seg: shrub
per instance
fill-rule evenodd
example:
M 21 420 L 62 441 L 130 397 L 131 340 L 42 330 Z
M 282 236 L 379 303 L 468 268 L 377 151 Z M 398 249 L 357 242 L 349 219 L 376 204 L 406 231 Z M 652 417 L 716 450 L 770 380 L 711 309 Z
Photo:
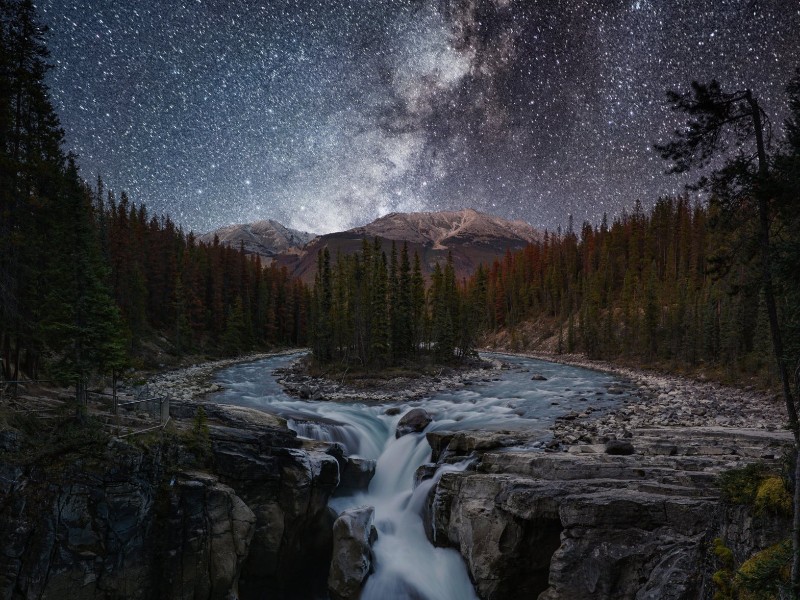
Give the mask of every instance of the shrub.
M 752 505 L 755 501 L 760 485 L 769 475 L 767 468 L 763 463 L 754 463 L 738 469 L 733 469 L 719 474 L 718 480 L 723 497 L 728 501 L 734 504 L 743 504 Z
M 792 552 L 791 540 L 788 539 L 769 547 L 754 555 L 742 564 L 735 576 L 734 582 L 739 593 L 740 600 L 776 600 L 787 586 L 789 581 Z
M 757 514 L 769 513 L 778 514 L 789 516 L 792 514 L 792 498 L 787 490 L 781 477 L 772 475 L 766 478 L 759 484 L 755 497 L 754 504 Z

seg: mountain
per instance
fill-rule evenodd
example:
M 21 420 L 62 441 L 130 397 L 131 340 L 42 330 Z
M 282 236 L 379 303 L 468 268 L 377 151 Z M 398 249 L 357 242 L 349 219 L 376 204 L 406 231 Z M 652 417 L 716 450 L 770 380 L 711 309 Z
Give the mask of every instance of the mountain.
M 442 264 L 447 260 L 448 251 L 452 253 L 457 275 L 462 278 L 470 275 L 480 263 L 491 264 L 494 260 L 503 256 L 508 249 L 515 250 L 523 248 L 531 242 L 541 239 L 541 233 L 527 223 L 518 220 L 512 221 L 470 209 L 457 211 L 402 213 L 391 213 L 363 226 L 340 232 L 319 236 L 298 251 L 275 256 L 277 262 L 288 267 L 294 274 L 309 282 L 313 279 L 318 251 L 327 246 L 332 256 L 351 253 L 360 250 L 363 239 L 373 240 L 376 236 L 381 239 L 383 248 L 388 254 L 393 241 L 397 243 L 398 251 L 404 241 L 408 243 L 411 257 L 416 251 L 420 256 L 424 271 L 429 274 L 437 261 Z
M 208 243 L 212 243 L 215 235 L 218 236 L 220 242 L 238 248 L 243 242 L 245 252 L 249 254 L 258 254 L 269 260 L 280 254 L 290 254 L 308 243 L 317 237 L 315 234 L 293 230 L 274 220 L 264 220 L 248 224 L 238 224 L 226 226 L 200 236 L 199 240 Z

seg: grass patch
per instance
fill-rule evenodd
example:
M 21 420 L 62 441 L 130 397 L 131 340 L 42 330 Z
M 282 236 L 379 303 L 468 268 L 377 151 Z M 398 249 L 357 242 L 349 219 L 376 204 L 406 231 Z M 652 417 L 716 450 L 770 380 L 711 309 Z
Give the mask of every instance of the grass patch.
M 754 505 L 760 486 L 764 480 L 773 475 L 764 463 L 754 463 L 744 467 L 719 473 L 718 480 L 723 497 L 731 504 Z

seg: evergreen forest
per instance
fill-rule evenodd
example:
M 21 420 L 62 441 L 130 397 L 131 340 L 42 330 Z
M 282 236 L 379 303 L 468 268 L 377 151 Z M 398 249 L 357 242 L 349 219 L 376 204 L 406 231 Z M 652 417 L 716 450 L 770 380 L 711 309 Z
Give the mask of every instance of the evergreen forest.
M 710 369 L 713 375 L 740 382 L 754 375 L 775 388 L 798 368 L 800 353 L 800 166 L 800 72 L 787 86 L 790 110 L 785 139 L 769 141 L 770 156 L 764 151 L 757 155 L 732 154 L 721 170 L 702 176 L 690 191 L 706 190 L 707 201 L 691 200 L 689 195 L 659 199 L 649 211 L 638 201 L 610 223 L 605 216 L 597 227 L 585 222 L 577 232 L 570 218 L 565 231 L 545 232 L 542 240 L 487 266 L 481 265 L 469 280 L 456 281 L 451 264 L 436 267 L 430 282 L 423 283 L 417 255 L 411 260 L 406 249 L 365 243 L 358 255 L 330 257 L 327 251 L 320 253 L 312 303 L 312 335 L 314 355 L 319 362 L 383 366 L 428 356 L 443 363 L 469 356 L 476 346 L 492 340 L 497 332 L 507 332 L 511 350 L 547 348 L 566 353 L 583 352 L 589 357 L 682 370 Z M 725 95 L 714 81 L 709 87 L 693 84 L 697 104 L 686 110 L 687 96 L 670 95 L 676 109 L 689 113 L 739 110 L 735 114 L 722 113 L 721 124 L 762 115 L 748 106 L 747 93 Z M 693 157 L 707 164 L 712 148 L 698 149 L 700 141 L 690 140 L 688 158 L 675 155 L 674 147 L 656 147 L 666 158 L 678 161 L 672 170 L 682 172 Z M 714 133 L 713 123 L 694 121 L 688 128 L 699 136 Z M 742 148 L 756 132 L 744 125 L 737 141 Z M 774 308 L 774 326 L 770 326 L 770 303 Z M 774 345 L 776 330 L 781 344 Z
M 79 384 L 94 374 L 110 374 L 145 362 L 153 353 L 235 355 L 254 349 L 310 345 L 316 362 L 381 368 L 424 360 L 443 364 L 462 361 L 495 332 L 508 331 L 514 348 L 536 347 L 537 340 L 527 338 L 531 322 L 538 340 L 552 339 L 558 352 L 585 352 L 589 357 L 682 367 L 714 366 L 732 373 L 771 373 L 774 359 L 761 265 L 765 262 L 759 228 L 759 204 L 735 175 L 747 157 L 732 157 L 727 173 L 703 182 L 709 200 L 701 202 L 686 196 L 660 199 L 649 211 L 638 201 L 631 211 L 597 225 L 568 226 L 490 265 L 481 266 L 469 279 L 457 280 L 451 259 L 425 278 L 419 257 L 402 244 L 365 240 L 359 253 L 340 256 L 320 251 L 315 282 L 310 288 L 281 268 L 263 265 L 259 258 L 219 243 L 203 244 L 166 216 L 150 214 L 145 206 L 107 188 L 100 176 L 90 184 L 82 179 L 76 157 L 65 151 L 63 134 L 45 82 L 49 66 L 45 27 L 39 25 L 31 1 L 0 1 L 0 301 L 0 354 L 4 379 L 51 377 Z M 800 356 L 798 192 L 800 185 L 800 78 L 787 83 L 790 110 L 785 139 L 772 141 L 760 189 L 768 189 L 769 265 L 786 364 Z
M 91 186 L 81 178 L 75 156 L 64 152 L 64 135 L 44 81 L 50 66 L 46 41 L 47 29 L 38 24 L 33 2 L 0 0 L 0 353 L 3 379 L 45 378 L 75 385 L 79 392 L 93 374 L 114 374 L 129 366 L 145 366 L 154 355 L 194 353 L 233 355 L 257 348 L 305 344 L 308 289 L 280 268 L 264 268 L 259 259 L 217 243 L 202 244 L 166 217 L 149 214 L 146 208 L 106 188 L 100 178 Z

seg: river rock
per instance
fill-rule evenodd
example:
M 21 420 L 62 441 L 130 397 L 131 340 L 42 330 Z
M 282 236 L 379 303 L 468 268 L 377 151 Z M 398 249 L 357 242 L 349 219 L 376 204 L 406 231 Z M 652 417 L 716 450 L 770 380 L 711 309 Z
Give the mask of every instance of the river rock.
M 375 474 L 376 462 L 375 460 L 358 457 L 346 457 L 340 476 L 339 490 L 366 491 L 371 480 Z
M 423 431 L 428 425 L 433 420 L 427 411 L 421 408 L 414 408 L 403 415 L 398 423 L 396 431 L 396 438 L 399 438 L 410 433 L 418 433 Z
M 445 462 L 458 457 L 463 458 L 478 452 L 483 452 L 498 448 L 512 446 L 544 438 L 546 434 L 536 429 L 523 432 L 495 431 L 461 431 L 457 432 L 439 431 L 426 432 L 426 438 L 432 450 L 432 459 L 437 462 Z
M 532 381 L 547 381 L 546 377 L 542 375 L 537 373 L 538 374 L 534 374 L 531 378 Z
M 624 440 L 609 440 L 605 445 L 605 453 L 612 455 L 629 455 L 634 454 L 634 446 L 630 441 Z
M 374 509 L 369 505 L 346 510 L 337 518 L 333 526 L 333 552 L 328 581 L 328 589 L 333 600 L 357 600 L 360 594 L 361 588 L 370 571 L 372 562 L 371 555 Z

